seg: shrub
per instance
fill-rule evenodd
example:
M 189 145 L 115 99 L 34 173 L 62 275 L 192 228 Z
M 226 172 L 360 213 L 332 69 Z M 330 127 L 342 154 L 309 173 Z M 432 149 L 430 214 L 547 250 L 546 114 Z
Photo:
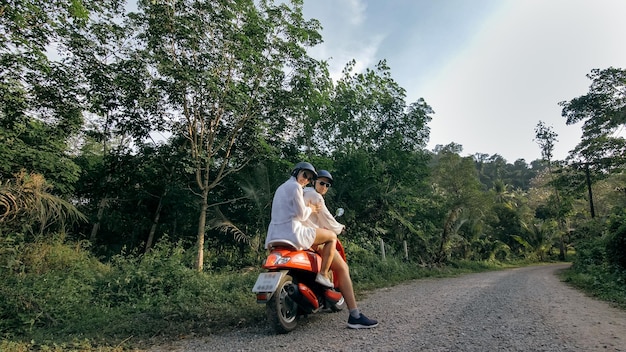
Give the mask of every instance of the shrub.
M 626 271 L 626 224 L 624 224 L 609 235 L 606 240 L 605 251 L 606 249 L 606 258 L 609 263 L 616 266 L 621 270 Z
M 54 326 L 58 327 L 70 321 L 81 320 L 91 304 L 93 287 L 96 282 L 106 274 L 109 268 L 98 261 L 87 252 L 80 243 L 72 246 L 63 245 L 58 239 L 47 242 L 39 242 L 13 247 L 12 260 L 20 265 L 13 265 L 11 270 L 4 271 L 0 278 L 0 334 L 23 334 L 37 327 Z

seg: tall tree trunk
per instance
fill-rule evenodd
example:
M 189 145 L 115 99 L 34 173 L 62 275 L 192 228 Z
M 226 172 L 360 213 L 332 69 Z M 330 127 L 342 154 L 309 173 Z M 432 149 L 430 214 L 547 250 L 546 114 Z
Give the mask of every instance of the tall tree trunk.
M 160 215 L 163 205 L 163 200 L 164 198 L 167 194 L 167 190 L 165 190 L 162 195 L 159 199 L 159 203 L 158 204 L 150 231 L 146 243 L 145 250 L 146 254 L 152 247 L 155 232 L 160 220 Z
M 447 217 L 443 227 L 442 236 L 440 244 L 439 252 L 436 259 L 437 263 L 443 263 L 446 261 L 448 253 L 447 252 L 446 247 L 454 231 L 454 226 L 461 212 L 462 208 L 456 207 L 450 211 Z
M 561 235 L 560 236 L 559 251 L 560 249 L 559 258 L 560 260 L 564 261 L 566 257 L 566 250 L 565 246 L 564 237 L 565 236 Z
M 195 265 L 198 271 L 203 271 L 204 249 L 205 234 L 206 216 L 208 206 L 205 199 L 202 204 L 200 214 L 198 227 L 197 238 L 197 245 L 198 249 L 196 262 Z
M 98 205 L 98 210 L 96 222 L 94 224 L 90 236 L 90 242 L 94 243 L 97 237 L 102 220 L 105 208 L 107 207 L 109 200 L 107 193 L 104 193 L 104 197 L 100 201 Z M 105 184 L 109 184 L 112 178 L 109 173 L 106 178 Z M 103 148 L 105 155 L 107 151 L 107 147 L 106 143 L 103 143 Z
M 99 202 L 98 209 L 97 217 L 96 221 L 93 226 L 92 229 L 90 236 L 90 242 L 94 243 L 97 237 L 101 223 L 105 207 L 106 207 L 107 202 L 107 198 L 104 198 Z
M 206 218 L 208 207 L 208 196 L 209 192 L 207 176 L 205 179 L 205 183 L 202 192 L 202 200 L 199 219 L 197 235 L 197 245 L 198 249 L 196 262 L 195 265 L 196 269 L 201 272 L 203 270 L 204 250 L 205 234 Z

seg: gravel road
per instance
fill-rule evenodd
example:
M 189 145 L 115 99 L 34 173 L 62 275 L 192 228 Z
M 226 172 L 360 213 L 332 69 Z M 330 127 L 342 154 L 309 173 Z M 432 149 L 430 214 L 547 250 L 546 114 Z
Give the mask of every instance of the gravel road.
M 181 340 L 167 346 L 154 347 L 151 352 L 176 351 L 481 351 L 626 351 L 626 312 L 590 298 L 561 282 L 555 274 L 559 270 L 567 268 L 568 264 L 553 264 L 466 275 L 455 278 L 417 280 L 389 288 L 368 292 L 359 302 L 360 309 L 368 316 L 379 320 L 380 325 L 375 329 L 354 330 L 346 328 L 347 312 L 316 314 L 300 320 L 297 329 L 286 335 L 276 335 L 266 326 L 253 327 L 198 339 Z

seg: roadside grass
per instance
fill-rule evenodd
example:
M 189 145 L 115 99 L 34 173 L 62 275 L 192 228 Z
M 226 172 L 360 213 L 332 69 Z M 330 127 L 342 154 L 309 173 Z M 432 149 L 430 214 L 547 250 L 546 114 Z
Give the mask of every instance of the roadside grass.
M 619 308 L 626 310 L 626 225 L 618 216 L 614 224 L 610 227 L 611 231 L 601 236 L 592 237 L 577 244 L 577 249 L 574 255 L 573 264 L 568 270 L 563 271 L 560 275 L 563 281 L 593 297 L 607 302 Z
M 576 265 L 562 272 L 560 276 L 563 281 L 584 292 L 588 295 L 609 303 L 621 309 L 626 310 L 626 273 L 610 266 L 604 265 L 588 265 L 584 266 Z
M 120 255 L 105 263 L 98 261 L 80 244 L 64 244 L 52 241 L 48 243 L 32 244 L 0 257 L 2 266 L 11 268 L 0 273 L 0 351 L 12 352 L 33 351 L 95 351 L 109 352 L 143 350 L 153 345 L 175 340 L 265 323 L 265 306 L 257 304 L 251 289 L 260 271 L 260 267 L 234 271 L 198 272 L 187 266 L 193 261 L 180 245 L 162 243 L 146 255 Z M 410 280 L 431 277 L 449 277 L 467 273 L 495 270 L 530 264 L 523 262 L 508 264 L 492 262 L 454 261 L 445 266 L 426 267 L 417 263 L 390 257 L 383 261 L 375 255 L 364 251 L 348 255 L 357 298 L 376 288 L 391 286 Z

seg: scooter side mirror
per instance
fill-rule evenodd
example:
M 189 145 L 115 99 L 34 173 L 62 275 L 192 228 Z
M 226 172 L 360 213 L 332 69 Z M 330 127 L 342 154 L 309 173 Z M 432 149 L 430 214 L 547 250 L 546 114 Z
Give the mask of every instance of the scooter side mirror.
M 338 208 L 336 211 L 335 217 L 339 217 L 343 215 L 344 213 L 344 209 L 342 208 Z

